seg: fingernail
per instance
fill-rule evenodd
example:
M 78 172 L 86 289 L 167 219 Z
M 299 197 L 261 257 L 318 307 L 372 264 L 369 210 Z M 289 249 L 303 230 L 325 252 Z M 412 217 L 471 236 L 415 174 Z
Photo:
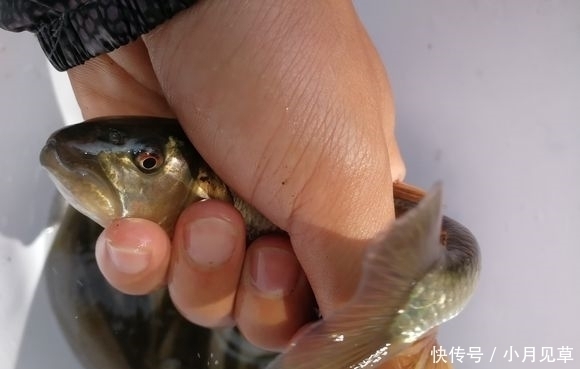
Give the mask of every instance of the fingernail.
M 251 261 L 251 267 L 250 274 L 253 285 L 261 292 L 276 298 L 282 297 L 293 291 L 296 285 L 300 271 L 300 267 L 294 255 L 289 251 L 284 249 L 271 247 L 263 247 L 256 251 Z
M 186 227 L 185 236 L 185 246 L 188 254 L 193 261 L 197 264 L 204 267 L 214 267 L 222 265 L 229 260 L 233 253 L 237 242 L 240 242 L 240 237 L 236 230 L 230 222 L 224 219 L 218 218 L 206 218 L 200 219 L 193 222 Z
M 103 242 L 111 261 L 118 271 L 127 274 L 137 274 L 145 270 L 149 265 L 151 257 L 151 249 L 149 243 L 145 240 L 137 238 L 127 237 L 122 245 L 118 243 L 114 244 L 109 238 L 104 238 Z

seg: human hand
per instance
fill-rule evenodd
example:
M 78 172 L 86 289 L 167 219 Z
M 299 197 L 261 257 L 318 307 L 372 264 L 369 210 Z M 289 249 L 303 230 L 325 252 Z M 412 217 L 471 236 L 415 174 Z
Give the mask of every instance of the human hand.
M 209 327 L 236 324 L 248 339 L 259 346 L 280 351 L 301 326 L 311 319 L 313 301 L 310 287 L 324 317 L 350 298 L 357 284 L 364 244 L 393 219 L 392 181 L 404 178 L 404 168 L 394 137 L 394 113 L 387 79 L 377 54 L 354 11 L 351 1 L 313 2 L 302 0 L 280 2 L 216 0 L 202 3 L 182 13 L 138 41 L 68 71 L 85 118 L 112 115 L 177 116 L 198 151 L 226 183 L 272 221 L 287 232 L 289 237 L 269 236 L 258 239 L 246 249 L 243 222 L 234 207 L 213 200 L 194 204 L 182 213 L 171 241 L 158 225 L 139 219 L 120 219 L 106 229 L 97 244 L 98 265 L 112 285 L 127 293 L 144 294 L 166 283 L 177 308 L 192 322 Z

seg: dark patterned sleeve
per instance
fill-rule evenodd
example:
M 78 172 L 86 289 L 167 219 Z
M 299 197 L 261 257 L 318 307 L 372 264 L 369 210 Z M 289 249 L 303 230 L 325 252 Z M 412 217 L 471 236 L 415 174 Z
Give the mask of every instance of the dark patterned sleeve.
M 192 5 L 196 0 L 34 0 L 0 0 L 0 27 L 14 32 L 29 31 L 35 33 L 45 53 L 55 68 L 62 71 L 83 63 L 93 57 L 113 50 L 134 40 L 148 32 L 180 11 Z

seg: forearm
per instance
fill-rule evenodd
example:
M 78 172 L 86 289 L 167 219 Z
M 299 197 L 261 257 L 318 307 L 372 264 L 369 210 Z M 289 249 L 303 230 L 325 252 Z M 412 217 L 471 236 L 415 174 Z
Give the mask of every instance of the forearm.
M 0 0 L 0 28 L 16 32 L 27 31 L 35 33 L 45 54 L 56 69 L 65 70 L 80 64 L 95 56 L 109 52 L 136 39 L 170 18 L 177 13 L 197 2 L 197 0 L 126 0 L 122 1 L 96 0 L 82 1 L 78 0 Z

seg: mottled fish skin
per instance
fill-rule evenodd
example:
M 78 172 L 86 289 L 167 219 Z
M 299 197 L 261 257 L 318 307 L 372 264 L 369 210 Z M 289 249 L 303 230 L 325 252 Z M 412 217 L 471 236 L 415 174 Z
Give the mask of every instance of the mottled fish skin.
M 467 229 L 451 219 L 441 216 L 441 186 L 437 187 L 415 208 L 420 197 L 410 198 L 404 196 L 404 185 L 395 185 L 395 205 L 398 215 L 397 221 L 371 243 L 366 253 L 358 292 L 349 304 L 315 324 L 297 337 L 290 347 L 270 364 L 269 369 L 348 369 L 374 367 L 390 359 L 427 334 L 435 327 L 458 314 L 463 308 L 474 290 L 480 267 L 479 249 L 474 238 Z M 233 192 L 222 182 L 190 144 L 177 122 L 171 119 L 139 117 L 99 118 L 99 119 L 64 128 L 51 136 L 41 154 L 41 162 L 47 168 L 62 194 L 77 209 L 103 226 L 120 217 L 141 217 L 156 221 L 170 232 L 182 209 L 192 202 L 207 198 L 214 198 L 232 202 L 240 211 L 246 222 L 250 239 L 265 233 L 279 230 Z M 157 160 L 145 162 L 149 157 Z

